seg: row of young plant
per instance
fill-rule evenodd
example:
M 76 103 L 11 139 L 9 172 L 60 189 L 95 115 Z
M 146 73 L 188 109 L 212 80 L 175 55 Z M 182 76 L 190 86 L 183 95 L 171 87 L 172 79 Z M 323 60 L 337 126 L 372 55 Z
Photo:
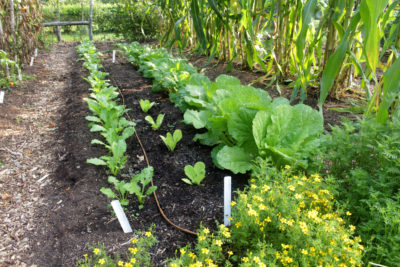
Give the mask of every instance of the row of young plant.
M 126 119 L 124 115 L 128 110 L 122 105 L 118 104 L 117 99 L 119 95 L 117 88 L 109 84 L 105 77 L 109 74 L 100 70 L 102 67 L 100 56 L 93 43 L 89 41 L 84 41 L 81 45 L 77 46 L 77 50 L 83 63 L 83 67 L 89 71 L 90 75 L 85 79 L 91 86 L 91 93 L 89 98 L 83 98 L 88 103 L 89 109 L 94 115 L 85 117 L 89 122 L 90 132 L 97 132 L 102 136 L 104 140 L 92 139 L 91 144 L 104 146 L 109 153 L 98 158 L 90 158 L 86 162 L 96 165 L 107 166 L 112 175 L 108 176 L 108 182 L 114 186 L 114 190 L 110 188 L 101 188 L 101 192 L 110 198 L 120 200 L 122 206 L 126 206 L 129 204 L 128 195 L 135 195 L 139 203 L 139 209 L 143 208 L 143 204 L 145 197 L 153 193 L 158 188 L 155 186 L 148 186 L 152 179 L 153 175 L 153 168 L 150 166 L 144 169 L 138 174 L 135 175 L 127 182 L 118 179 L 121 170 L 125 167 L 128 157 L 126 154 L 127 146 L 126 140 L 134 134 L 135 128 L 135 123 Z
M 141 70 L 146 78 L 153 78 L 153 91 L 158 92 L 162 91 L 168 93 L 172 102 L 184 112 L 184 122 L 192 125 L 197 129 L 206 128 L 206 132 L 195 136 L 194 140 L 209 146 L 213 146 L 212 157 L 216 166 L 230 170 L 235 173 L 245 173 L 252 169 L 254 159 L 258 157 L 270 157 L 276 166 L 280 167 L 287 164 L 306 168 L 311 157 L 313 149 L 318 145 L 317 136 L 323 132 L 323 120 L 319 113 L 308 106 L 302 104 L 291 106 L 286 98 L 271 99 L 266 91 L 250 86 L 241 85 L 240 80 L 232 76 L 220 75 L 213 84 L 205 75 L 197 73 L 197 69 L 186 63 L 184 59 L 178 59 L 171 57 L 165 49 L 152 49 L 148 46 L 142 46 L 135 42 L 129 45 L 121 45 L 122 49 L 126 52 L 130 61 Z
M 219 230 L 212 234 L 205 228 L 199 229 L 197 245 L 193 248 L 186 247 L 181 249 L 177 258 L 170 261 L 170 266 L 225 266 L 235 265 L 248 266 L 303 265 L 352 266 L 361 264 L 362 248 L 359 237 L 353 238 L 355 227 L 346 225 L 347 219 L 341 219 L 342 211 L 336 211 L 330 184 L 321 180 L 318 174 L 307 177 L 291 170 L 308 167 L 313 151 L 318 145 L 318 136 L 323 130 L 323 121 L 319 113 L 304 105 L 289 106 L 287 99 L 280 98 L 272 100 L 265 91 L 248 86 L 241 85 L 238 79 L 224 75 L 219 76 L 214 83 L 181 59 L 172 58 L 164 49 L 154 49 L 133 43 L 120 46 L 126 53 L 130 61 L 142 71 L 146 77 L 153 78 L 153 91 L 160 91 L 160 85 L 167 81 L 173 85 L 163 87 L 177 107 L 184 111 L 184 121 L 198 129 L 206 128 L 207 132 L 196 135 L 194 139 L 206 145 L 214 146 L 212 157 L 217 166 L 233 171 L 234 173 L 252 171 L 252 178 L 250 187 L 239 193 L 239 197 L 232 203 L 232 228 L 228 229 L 223 225 L 219 225 Z M 284 172 L 276 171 L 284 166 Z

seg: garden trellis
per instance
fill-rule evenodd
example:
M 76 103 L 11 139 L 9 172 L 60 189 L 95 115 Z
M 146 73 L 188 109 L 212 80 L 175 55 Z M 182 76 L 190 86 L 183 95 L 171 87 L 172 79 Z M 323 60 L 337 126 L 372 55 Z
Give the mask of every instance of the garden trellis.
M 45 27 L 52 27 L 56 26 L 57 28 L 57 34 L 58 42 L 62 41 L 61 40 L 61 33 L 59 27 L 61 26 L 80 25 L 88 25 L 89 27 L 89 39 L 93 41 L 93 24 L 92 26 L 93 20 L 93 0 L 91 0 L 90 3 L 89 20 L 87 21 L 81 20 L 83 21 L 61 21 L 47 22 L 43 23 L 44 28 Z M 58 12 L 58 20 L 59 18 L 59 9 Z

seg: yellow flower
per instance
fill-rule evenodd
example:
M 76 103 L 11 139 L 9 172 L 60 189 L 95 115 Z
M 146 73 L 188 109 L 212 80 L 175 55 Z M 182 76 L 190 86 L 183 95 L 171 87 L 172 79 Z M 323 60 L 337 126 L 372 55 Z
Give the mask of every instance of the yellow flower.
M 88 254 L 84 254 L 85 260 L 87 258 Z
M 98 263 L 102 265 L 103 264 L 105 263 L 105 259 L 99 259 Z
M 216 240 L 215 243 L 217 246 L 222 246 L 223 242 L 220 240 Z
M 229 256 L 232 256 L 233 254 L 233 252 L 231 251 L 229 251 L 227 252 Z
M 301 199 L 303 197 L 302 194 L 296 193 L 295 196 L 296 199 Z
M 202 241 L 206 239 L 206 237 L 202 235 L 200 235 L 199 237 L 199 241 L 200 240 Z
M 269 189 L 270 191 L 270 187 L 268 185 L 264 185 L 262 191 L 264 193 L 268 191 Z
M 203 253 L 201 254 L 208 254 L 209 252 L 210 251 L 206 248 L 202 248 L 201 252 Z
M 271 221 L 270 217 L 268 217 L 264 220 L 267 222 L 271 222 Z
M 236 228 L 239 228 L 242 224 L 240 221 L 235 224 Z
M 247 257 L 243 257 L 242 260 L 244 262 L 248 262 L 249 260 L 249 258 Z
M 210 232 L 208 228 L 204 228 L 203 233 L 207 234 L 211 233 Z
M 152 235 L 152 233 L 150 232 L 146 232 L 145 235 L 147 237 L 151 237 Z
M 304 234 L 308 235 L 308 228 L 306 223 L 301 221 L 299 223 L 301 229 Z
M 351 216 L 352 215 L 351 212 L 347 211 L 346 214 L 346 215 Z
M 283 249 L 291 249 L 292 247 L 292 245 L 283 244 L 283 242 L 281 245 Z
M 235 206 L 237 203 L 234 201 L 232 201 L 231 204 L 231 206 Z
M 126 262 L 124 266 L 125 267 L 132 267 L 132 264 L 128 262 Z
M 136 244 L 138 241 L 138 239 L 136 238 L 132 239 L 131 238 L 131 243 L 134 244 Z
M 284 168 L 286 169 L 290 169 L 291 168 L 290 165 L 285 165 Z
M 302 249 L 301 252 L 302 254 L 307 255 L 308 253 L 308 251 L 304 249 Z
M 351 225 L 349 227 L 351 231 L 353 231 L 357 228 L 355 226 Z
M 97 255 L 100 253 L 100 249 L 96 248 L 93 250 L 93 252 L 96 256 Z
M 253 258 L 253 261 L 257 263 L 261 262 L 260 261 L 259 256 L 258 258 L 257 256 Z
M 117 263 L 118 266 L 123 266 L 124 264 L 124 262 L 122 261 L 118 261 L 118 265 Z
M 289 185 L 288 188 L 289 190 L 294 191 L 295 191 L 295 187 L 293 185 Z
M 168 266 L 171 267 L 178 267 L 178 265 L 174 263 L 172 263 Z
M 181 255 L 184 255 L 186 252 L 187 251 L 183 248 L 181 248 L 180 251 Z
M 229 217 L 228 220 L 231 221 L 234 219 L 231 217 Z
M 133 258 L 129 261 L 134 264 L 135 262 L 136 264 L 136 258 Z
M 281 256 L 282 255 L 278 252 L 275 253 L 276 259 L 279 259 Z
M 132 254 L 136 254 L 138 252 L 138 248 L 130 248 L 128 249 Z
M 226 238 L 230 238 L 231 236 L 230 232 L 223 232 L 223 234 Z
M 190 252 L 189 255 L 192 259 L 196 258 L 196 255 L 192 252 Z
M 252 209 L 249 209 L 248 214 L 250 216 L 257 216 L 258 215 L 256 211 Z
M 256 189 L 258 187 L 256 185 L 252 184 L 251 187 L 251 189 Z
M 267 208 L 264 204 L 260 204 L 259 207 L 260 210 L 267 210 Z
M 250 182 L 253 183 L 255 182 L 255 179 L 251 179 Z

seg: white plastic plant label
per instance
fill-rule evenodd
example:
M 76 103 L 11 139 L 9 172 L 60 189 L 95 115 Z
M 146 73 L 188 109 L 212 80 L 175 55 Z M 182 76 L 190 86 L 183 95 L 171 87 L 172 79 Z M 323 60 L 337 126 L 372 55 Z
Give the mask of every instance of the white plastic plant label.
M 225 177 L 224 178 L 224 225 L 226 226 L 230 226 L 231 224 L 230 220 L 231 214 L 231 176 L 227 176 Z
M 4 100 L 4 91 L 0 91 L 0 104 L 2 104 Z
M 33 66 L 34 58 L 35 57 L 31 57 L 30 66 Z
M 132 229 L 126 216 L 125 212 L 124 212 L 120 203 L 119 200 L 113 200 L 111 203 L 112 208 L 113 206 L 114 211 L 116 214 L 124 233 L 131 233 L 132 231 Z
M 117 51 L 113 50 L 112 59 L 112 63 L 115 63 L 116 56 L 116 52 Z
M 20 69 L 18 67 L 18 80 L 21 81 L 22 81 L 22 77 Z
M 34 57 L 36 58 L 38 54 L 38 50 L 39 49 L 35 48 L 34 53 Z

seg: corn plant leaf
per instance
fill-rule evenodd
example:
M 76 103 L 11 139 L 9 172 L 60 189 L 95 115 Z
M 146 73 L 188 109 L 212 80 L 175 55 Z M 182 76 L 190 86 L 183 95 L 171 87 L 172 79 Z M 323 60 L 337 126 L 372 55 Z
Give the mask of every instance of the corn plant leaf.
M 360 20 L 360 14 L 356 13 L 352 18 L 349 27 L 346 31 L 341 41 L 338 46 L 333 53 L 329 58 L 323 72 L 321 80 L 320 91 L 320 97 L 318 105 L 321 115 L 322 113 L 322 106 L 326 99 L 331 88 L 332 88 L 334 81 L 338 74 L 344 60 L 347 52 L 349 48 L 350 42 L 349 38 L 355 30 Z
M 383 99 L 378 108 L 377 121 L 383 123 L 389 119 L 389 113 L 388 111 L 390 106 L 393 102 L 400 94 L 400 58 L 398 58 L 384 74 L 383 79 L 384 80 Z
M 368 64 L 371 69 L 374 73 L 378 63 L 379 57 L 380 39 L 379 28 L 379 24 L 378 20 L 388 3 L 388 0 L 362 0 L 360 6 L 360 11 L 361 17 L 364 23 L 366 35 L 364 41 L 364 49 L 367 59 Z
M 207 48 L 206 40 L 203 28 L 203 23 L 199 7 L 198 0 L 191 0 L 191 4 L 190 5 L 191 9 L 191 13 L 193 21 L 193 25 L 197 35 L 197 39 L 198 38 L 203 49 L 204 50 L 208 49 Z
M 217 163 L 222 167 L 231 171 L 236 174 L 239 173 L 245 173 L 251 169 L 253 165 L 252 160 L 249 154 L 243 148 L 235 146 L 234 147 L 224 146 L 218 153 L 216 157 Z
M 306 47 L 305 42 L 306 44 L 307 38 L 307 32 L 315 9 L 318 2 L 317 0 L 309 0 L 304 6 L 303 10 L 302 11 L 302 23 L 300 32 L 296 40 L 296 49 L 297 57 L 300 62 L 302 62 L 304 57 L 304 51 Z

